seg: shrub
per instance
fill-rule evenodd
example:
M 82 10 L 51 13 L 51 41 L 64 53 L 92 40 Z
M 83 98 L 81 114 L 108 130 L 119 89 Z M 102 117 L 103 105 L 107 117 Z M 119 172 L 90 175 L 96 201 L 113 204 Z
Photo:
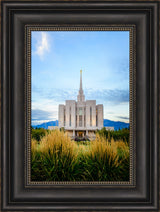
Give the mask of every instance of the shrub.
M 129 148 L 127 143 L 120 141 L 115 142 L 112 137 L 110 142 L 103 136 L 97 135 L 94 141 L 81 142 L 77 142 L 73 141 L 62 131 L 57 130 L 53 130 L 44 135 L 38 143 L 35 139 L 32 139 L 32 143 L 31 148 L 32 152 L 31 157 L 31 167 L 32 165 L 31 172 L 32 180 L 41 181 L 129 181 Z
M 43 173 L 42 172 L 43 179 L 42 178 L 41 176 L 37 176 L 39 180 L 51 180 L 53 181 L 60 180 L 64 181 L 66 180 L 70 180 L 74 181 L 76 174 L 78 177 L 78 171 L 76 167 L 77 163 L 77 153 L 75 150 L 75 142 L 71 141 L 71 139 L 62 131 L 57 130 L 53 130 L 55 131 L 51 131 L 42 138 L 39 145 L 39 152 L 41 156 L 41 162 L 40 169 L 41 169 Z M 44 175 L 45 172 L 45 177 Z
M 47 134 L 48 132 L 49 131 L 42 128 L 35 128 L 37 129 L 31 128 L 31 135 L 32 139 L 34 139 L 38 141 L 40 141 L 40 140 L 44 135 L 45 137 L 46 132 Z
M 87 174 L 89 178 L 88 180 L 101 181 L 116 181 L 123 180 L 123 177 L 121 172 L 122 168 L 120 165 L 121 165 L 121 160 L 119 159 L 119 155 L 118 155 L 116 143 L 115 143 L 112 138 L 111 143 L 108 141 L 103 137 L 98 135 L 95 140 L 91 142 L 91 146 L 90 151 L 89 150 L 87 161 L 86 159 L 87 167 L 86 174 Z M 130 170 L 125 170 L 128 171 Z
M 97 130 L 97 134 L 101 135 L 102 136 L 103 136 L 110 141 L 112 137 L 114 140 L 115 141 L 120 140 L 124 140 L 122 141 L 129 143 L 129 130 L 128 128 L 124 128 L 120 130 L 111 131 L 107 130 L 106 129 L 105 127 L 100 130 Z

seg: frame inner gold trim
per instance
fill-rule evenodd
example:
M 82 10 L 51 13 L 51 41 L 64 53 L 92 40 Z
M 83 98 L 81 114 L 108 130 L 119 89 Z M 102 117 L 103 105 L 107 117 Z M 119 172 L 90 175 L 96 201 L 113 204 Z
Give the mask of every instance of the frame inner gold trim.
M 29 187 L 34 185 L 38 186 L 43 185 L 47 186 L 63 185 L 105 185 L 117 187 L 118 186 L 122 187 L 123 186 L 135 187 L 136 179 L 136 88 L 135 84 L 136 80 L 136 26 L 134 25 L 74 25 L 31 25 L 25 25 L 25 46 L 24 50 L 25 62 L 25 75 L 26 79 L 25 88 L 24 95 L 25 93 L 25 106 L 24 110 L 25 112 L 25 160 L 24 164 L 25 178 L 25 187 Z M 118 182 L 119 181 L 84 181 L 86 182 L 80 181 L 76 182 L 68 181 L 40 181 L 42 182 L 35 181 L 31 181 L 31 121 L 31 32 L 34 31 L 129 31 L 130 56 L 129 67 L 129 94 L 130 92 L 129 99 L 129 106 L 130 128 L 130 180 L 126 182 L 122 181 Z

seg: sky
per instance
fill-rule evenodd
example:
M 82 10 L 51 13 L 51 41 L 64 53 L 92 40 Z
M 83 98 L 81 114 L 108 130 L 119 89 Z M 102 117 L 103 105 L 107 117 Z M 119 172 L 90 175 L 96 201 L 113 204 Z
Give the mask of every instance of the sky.
M 80 70 L 82 69 L 83 90 L 85 95 L 85 100 L 96 100 L 96 104 L 103 104 L 104 108 L 104 119 L 107 119 L 117 121 L 129 122 L 129 31 L 32 31 L 31 36 L 31 89 L 32 125 L 36 125 L 45 122 L 58 120 L 58 104 L 65 104 L 65 100 L 77 100 L 80 81 Z

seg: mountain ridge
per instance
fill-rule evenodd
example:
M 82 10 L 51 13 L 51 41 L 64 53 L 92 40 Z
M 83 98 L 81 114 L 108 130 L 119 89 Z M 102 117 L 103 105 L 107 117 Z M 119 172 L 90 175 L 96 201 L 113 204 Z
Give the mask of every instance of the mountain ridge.
M 118 130 L 123 128 L 127 128 L 129 127 L 129 123 L 127 123 L 119 121 L 114 121 L 106 119 L 104 119 L 104 127 L 114 127 L 114 130 Z M 37 125 L 32 125 L 33 128 L 41 128 L 48 129 L 48 126 L 58 126 L 58 120 L 54 121 L 51 121 L 47 122 Z

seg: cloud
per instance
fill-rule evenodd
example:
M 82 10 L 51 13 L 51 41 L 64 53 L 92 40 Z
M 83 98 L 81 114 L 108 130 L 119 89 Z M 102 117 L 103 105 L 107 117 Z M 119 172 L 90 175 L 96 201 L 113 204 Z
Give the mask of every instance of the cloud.
M 87 89 L 85 93 L 86 93 L 86 97 L 89 99 L 96 99 L 98 101 L 102 101 L 103 104 L 104 102 L 111 103 L 116 103 L 114 104 L 120 103 L 124 103 L 129 102 L 129 92 L 128 90 L 112 89 L 114 90 L 106 89 L 100 89 L 96 90 L 92 89 Z
M 41 36 L 37 38 L 36 49 L 34 53 L 40 57 L 40 59 L 43 59 L 45 53 L 48 52 L 49 52 L 49 45 L 50 47 L 49 42 L 49 38 L 47 33 L 45 32 L 41 32 Z
M 53 112 L 37 109 L 32 109 L 32 113 L 31 118 L 32 116 L 32 121 L 48 120 L 52 120 L 54 115 L 57 115 L 55 113 L 57 112 Z
M 119 116 L 116 117 L 118 118 L 128 120 L 129 120 L 129 117 Z
M 57 88 L 51 89 L 39 88 L 35 86 L 33 86 L 32 93 L 32 95 L 37 96 L 39 96 L 39 99 L 46 99 L 56 102 L 65 102 L 65 100 L 76 100 L 77 98 L 78 93 L 78 89 L 71 89 L 73 90 L 69 89 L 65 90 L 66 89 L 55 89 Z
M 87 100 L 98 100 L 96 101 L 103 104 L 106 103 L 120 104 L 123 103 L 129 103 L 129 90 L 111 89 L 95 89 L 89 88 L 91 89 L 85 89 L 84 92 L 86 101 Z M 34 94 L 35 95 L 40 95 L 39 99 L 40 98 L 49 99 L 54 101 L 58 103 L 59 102 L 65 102 L 65 100 L 77 100 L 78 90 L 79 89 L 65 89 L 67 90 L 61 89 L 42 89 L 34 87 L 32 91 Z
M 36 98 L 33 102 L 32 100 L 32 123 L 41 123 L 45 120 L 49 121 L 53 120 L 58 119 L 58 105 L 61 104 L 65 104 L 65 100 L 77 100 L 77 98 L 78 90 L 74 89 L 72 90 L 54 89 L 54 92 L 53 90 L 43 89 L 42 90 L 35 87 L 34 91 L 35 93 L 34 95 L 38 96 L 36 101 Z M 98 105 L 99 104 L 103 104 L 106 108 L 106 104 L 110 112 L 105 113 L 104 115 L 109 118 L 113 120 L 113 117 L 124 120 L 129 120 L 129 119 L 124 113 L 124 116 L 116 116 L 118 115 L 122 115 L 123 111 L 127 104 L 129 107 L 129 91 L 127 90 L 111 90 L 103 89 L 101 90 L 87 89 L 85 93 L 86 100 L 96 100 Z M 117 114 L 111 110 L 113 109 Z

